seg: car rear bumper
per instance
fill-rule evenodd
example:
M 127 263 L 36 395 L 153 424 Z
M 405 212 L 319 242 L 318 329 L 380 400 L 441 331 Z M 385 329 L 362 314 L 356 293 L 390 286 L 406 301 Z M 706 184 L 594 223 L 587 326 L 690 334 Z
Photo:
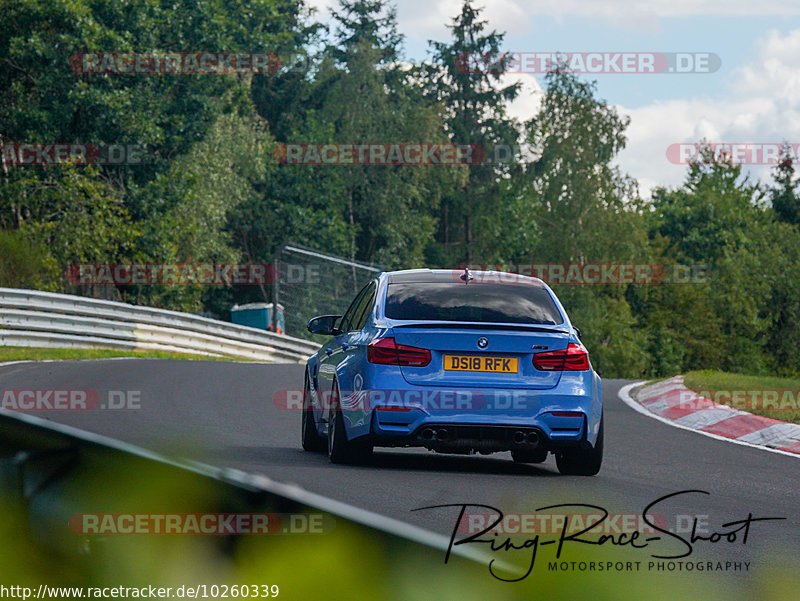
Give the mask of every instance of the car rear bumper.
M 585 420 L 581 418 L 578 428 L 561 431 L 547 431 L 540 426 L 522 425 L 473 424 L 449 422 L 427 422 L 409 433 L 389 432 L 379 427 L 368 437 L 375 446 L 404 447 L 422 447 L 443 453 L 488 453 L 518 450 L 537 450 L 556 451 L 561 448 L 591 446 L 585 438 Z
M 391 398 L 371 404 L 368 427 L 364 433 L 375 446 L 416 446 L 444 452 L 487 452 L 542 449 L 554 451 L 567 446 L 593 446 L 596 439 L 602 408 L 600 377 L 591 371 L 565 375 L 557 387 L 548 391 L 532 390 L 489 390 L 455 391 L 442 388 L 441 392 L 451 394 L 452 404 L 420 402 L 420 407 L 394 403 Z

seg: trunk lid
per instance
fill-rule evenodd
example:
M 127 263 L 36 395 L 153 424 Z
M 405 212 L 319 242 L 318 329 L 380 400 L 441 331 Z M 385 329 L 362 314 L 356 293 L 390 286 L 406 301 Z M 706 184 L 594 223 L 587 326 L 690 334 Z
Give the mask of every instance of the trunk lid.
M 561 376 L 561 371 L 542 371 L 535 369 L 532 363 L 533 353 L 538 352 L 566 349 L 570 335 L 558 328 L 488 327 L 484 324 L 471 324 L 466 323 L 442 325 L 421 323 L 392 328 L 396 343 L 428 349 L 431 353 L 431 362 L 425 367 L 401 367 L 402 376 L 412 385 L 475 388 L 548 389 L 557 386 Z

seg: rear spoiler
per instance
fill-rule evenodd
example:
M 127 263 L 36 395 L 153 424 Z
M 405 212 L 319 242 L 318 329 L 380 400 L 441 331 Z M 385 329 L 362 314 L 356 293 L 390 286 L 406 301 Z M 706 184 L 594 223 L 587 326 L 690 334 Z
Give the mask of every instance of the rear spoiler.
M 559 327 L 545 325 L 509 324 L 489 324 L 470 322 L 441 322 L 419 321 L 417 322 L 406 322 L 389 326 L 396 329 L 403 328 L 414 328 L 423 327 L 435 329 L 466 329 L 489 330 L 500 330 L 523 331 L 543 332 L 568 335 L 570 330 Z

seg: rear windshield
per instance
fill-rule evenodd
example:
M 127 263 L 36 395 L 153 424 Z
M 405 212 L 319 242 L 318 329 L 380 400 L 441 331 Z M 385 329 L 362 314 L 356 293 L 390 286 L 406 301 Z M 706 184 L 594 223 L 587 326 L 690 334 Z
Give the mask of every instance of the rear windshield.
M 518 283 L 496 284 L 422 283 L 395 283 L 388 286 L 385 309 L 385 317 L 401 320 L 446 321 L 490 323 L 534 324 L 557 325 L 564 321 L 546 289 L 538 285 Z

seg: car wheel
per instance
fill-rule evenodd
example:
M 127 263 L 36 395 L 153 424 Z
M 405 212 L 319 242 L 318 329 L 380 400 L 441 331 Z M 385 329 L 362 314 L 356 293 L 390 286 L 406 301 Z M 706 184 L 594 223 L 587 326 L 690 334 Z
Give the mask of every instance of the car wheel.
M 310 382 L 308 372 L 306 370 L 305 379 L 304 390 L 303 394 L 301 436 L 302 447 L 305 451 L 314 452 L 322 452 L 326 450 L 326 442 L 325 438 L 319 435 L 317 431 L 313 416 L 313 410 L 311 406 L 310 387 Z
M 362 442 L 348 440 L 344 425 L 344 419 L 340 407 L 339 391 L 338 382 L 334 381 L 333 392 L 331 396 L 331 408 L 328 429 L 328 455 L 331 462 L 339 464 L 350 464 L 367 459 L 373 450 L 373 446 Z
M 601 419 L 597 441 L 593 449 L 565 449 L 556 454 L 556 462 L 560 473 L 566 475 L 572 475 L 593 476 L 600 472 L 603 456 L 604 434 L 603 420 Z
M 516 463 L 541 463 L 545 461 L 548 454 L 548 450 L 512 450 L 511 452 L 513 461 Z

